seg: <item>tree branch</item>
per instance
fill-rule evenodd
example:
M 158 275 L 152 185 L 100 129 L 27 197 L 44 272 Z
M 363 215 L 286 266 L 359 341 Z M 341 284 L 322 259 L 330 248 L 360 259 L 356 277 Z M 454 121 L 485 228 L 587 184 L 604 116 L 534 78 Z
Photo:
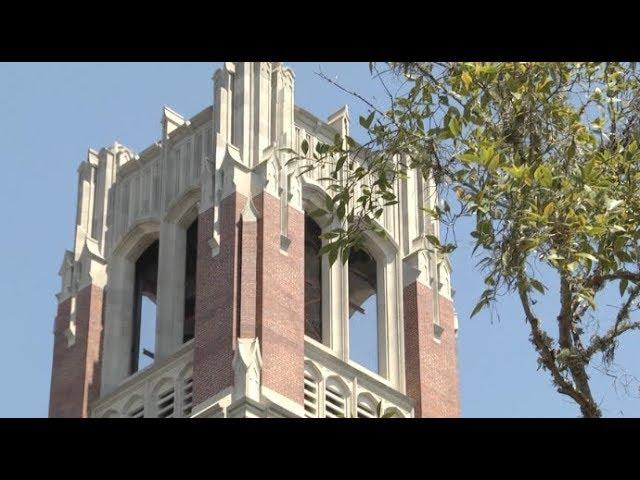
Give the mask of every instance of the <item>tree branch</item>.
M 602 336 L 596 335 L 592 337 L 590 345 L 585 351 L 586 361 L 590 360 L 593 355 L 598 352 L 605 352 L 613 346 L 617 337 L 628 331 L 640 329 L 640 321 L 628 322 L 630 308 L 632 304 L 640 295 L 640 286 L 636 286 L 632 290 L 625 303 L 617 314 L 615 324 Z
M 532 310 L 530 300 L 525 286 L 526 281 L 522 272 L 518 276 L 518 292 L 524 312 L 531 329 L 531 340 L 539 354 L 541 363 L 549 370 L 552 376 L 553 383 L 558 387 L 558 392 L 571 398 L 579 405 L 584 416 L 591 417 L 600 417 L 601 413 L 599 409 L 592 399 L 576 389 L 573 385 L 564 378 L 558 366 L 551 344 L 551 340 L 547 334 L 540 328 L 539 320 Z

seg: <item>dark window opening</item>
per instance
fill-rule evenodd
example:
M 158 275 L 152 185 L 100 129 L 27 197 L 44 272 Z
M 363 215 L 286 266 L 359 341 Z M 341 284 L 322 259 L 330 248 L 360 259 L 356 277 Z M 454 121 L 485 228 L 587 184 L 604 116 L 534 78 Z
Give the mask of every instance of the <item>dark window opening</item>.
M 321 246 L 321 238 L 320 240 L 321 229 L 311 217 L 305 215 L 305 247 L 304 272 L 305 288 L 304 292 L 305 300 L 305 335 L 319 342 L 322 342 L 322 280 L 321 271 L 322 259 L 319 254 Z
M 198 241 L 198 222 L 196 218 L 187 231 L 186 246 L 185 296 L 183 332 L 183 342 L 187 342 L 194 337 L 195 325 L 195 310 L 196 288 L 197 243 Z
M 379 372 L 378 359 L 378 319 L 377 284 L 377 267 L 376 262 L 365 250 L 355 250 L 349 255 L 348 266 L 349 312 L 349 343 L 350 359 L 375 372 Z
M 156 240 L 142 253 L 136 262 L 135 268 L 134 303 L 134 325 L 130 373 L 132 374 L 153 363 L 156 332 L 156 305 L 158 264 L 159 242 Z

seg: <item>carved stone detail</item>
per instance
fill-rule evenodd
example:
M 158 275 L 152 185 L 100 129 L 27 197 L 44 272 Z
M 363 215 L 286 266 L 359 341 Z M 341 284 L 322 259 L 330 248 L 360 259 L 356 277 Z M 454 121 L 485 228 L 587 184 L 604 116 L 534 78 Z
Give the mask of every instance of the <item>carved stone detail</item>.
M 262 361 L 258 338 L 237 338 L 237 346 L 233 360 L 234 379 L 233 402 L 244 397 L 257 402 L 260 402 L 261 386 L 261 377 Z

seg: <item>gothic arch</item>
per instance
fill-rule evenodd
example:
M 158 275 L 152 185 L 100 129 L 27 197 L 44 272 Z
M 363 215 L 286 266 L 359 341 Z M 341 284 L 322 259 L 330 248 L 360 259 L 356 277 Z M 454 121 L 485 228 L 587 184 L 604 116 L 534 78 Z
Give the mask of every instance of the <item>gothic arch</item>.
M 177 198 L 172 201 L 164 217 L 164 221 L 171 223 L 175 223 L 185 228 L 186 228 L 198 217 L 198 206 L 201 196 L 201 187 L 198 185 L 190 188 L 185 191 Z
M 156 219 L 145 219 L 136 223 L 122 236 L 120 241 L 115 245 L 112 251 L 112 256 L 123 257 L 131 261 L 136 261 L 140 254 L 152 243 L 159 238 L 160 230 L 160 222 Z
M 121 382 L 131 374 L 137 364 L 137 356 L 134 360 L 132 345 L 138 341 L 136 330 L 140 303 L 136 299 L 136 265 L 139 259 L 153 243 L 159 240 L 160 224 L 156 219 L 146 219 L 135 224 L 114 248 L 109 258 L 108 271 L 108 283 L 106 291 L 106 300 L 103 353 L 102 391 L 106 393 L 117 387 Z
M 368 230 L 364 235 L 364 247 L 377 263 L 378 309 L 378 373 L 398 389 L 404 391 L 404 348 L 402 308 L 402 281 L 398 245 L 389 234 L 383 238 Z M 323 260 L 323 343 L 333 351 L 335 355 L 344 360 L 349 360 L 349 334 L 348 330 L 349 302 L 347 290 L 345 266 L 339 261 L 329 268 L 328 260 Z M 301 179 L 303 206 L 306 212 L 319 208 L 323 208 L 327 194 L 324 188 L 316 181 L 303 175 Z M 320 222 L 323 231 L 331 229 L 333 225 Z M 372 220 L 375 226 L 383 228 L 379 222 Z

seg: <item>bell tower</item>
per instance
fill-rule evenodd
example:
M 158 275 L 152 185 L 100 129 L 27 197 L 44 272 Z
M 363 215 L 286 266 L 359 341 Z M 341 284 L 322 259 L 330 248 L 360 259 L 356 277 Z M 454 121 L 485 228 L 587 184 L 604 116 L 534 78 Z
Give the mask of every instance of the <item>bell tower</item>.
M 120 144 L 89 153 L 79 170 L 78 209 L 74 250 L 65 253 L 60 273 L 62 281 L 55 327 L 50 409 L 51 417 L 372 417 L 459 416 L 456 352 L 456 324 L 448 261 L 425 251 L 427 235 L 439 235 L 437 223 L 422 210 L 436 201 L 434 187 L 414 172 L 398 182 L 399 204 L 386 206 L 378 224 L 388 233 L 387 238 L 367 234 L 363 249 L 332 265 L 319 254 L 328 225 L 318 223 L 309 214 L 326 203 L 329 173 L 320 168 L 307 171 L 302 163 L 289 163 L 290 151 L 297 151 L 305 140 L 313 152 L 318 142 L 332 143 L 336 134 L 349 135 L 349 109 L 344 105 L 324 121 L 294 104 L 294 71 L 279 62 L 225 62 L 213 75 L 213 103 L 189 119 L 167 106 L 162 111 L 159 140 L 137 154 Z M 360 155 L 353 155 L 352 162 L 365 161 Z

